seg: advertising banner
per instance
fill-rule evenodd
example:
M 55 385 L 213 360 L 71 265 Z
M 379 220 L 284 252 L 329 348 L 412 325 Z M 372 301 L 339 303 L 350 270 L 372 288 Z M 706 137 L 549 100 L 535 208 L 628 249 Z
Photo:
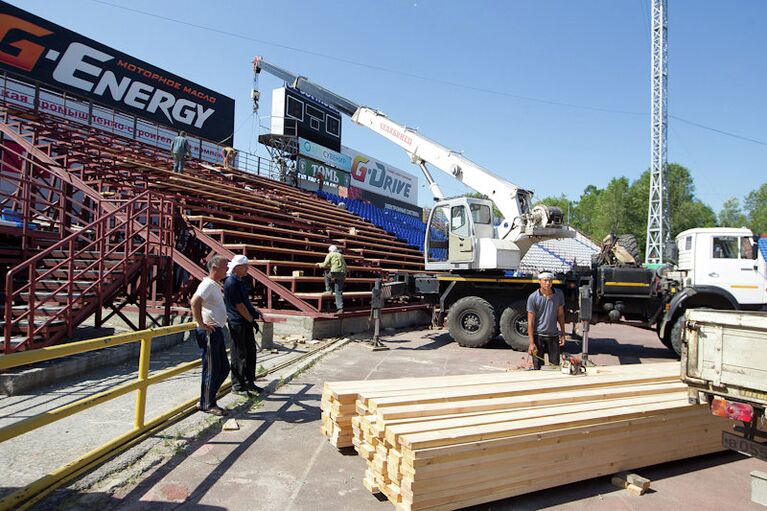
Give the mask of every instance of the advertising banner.
M 348 172 L 352 170 L 352 161 L 351 157 L 337 152 L 327 148 L 303 138 L 299 138 L 299 153 L 310 158 L 324 163 L 338 169 Z
M 392 210 L 407 214 L 421 220 L 422 216 L 422 208 L 415 205 L 410 204 L 394 199 L 390 196 L 384 196 L 362 189 L 354 187 L 355 182 L 352 178 L 352 185 L 348 190 L 348 198 L 363 200 L 369 202 L 379 208 Z
M 326 165 L 322 163 L 299 157 L 297 160 L 297 166 L 299 174 L 310 177 L 316 177 L 317 172 L 321 173 L 324 178 L 324 183 L 331 185 L 349 187 L 350 177 L 349 173 L 340 170 Z
M 234 100 L 219 93 L 111 48 L 4 2 L 0 2 L 0 69 L 68 92 L 89 100 L 171 128 L 173 130 L 184 130 L 191 135 L 231 145 L 234 125 Z
M 85 101 L 40 87 L 36 90 L 34 85 L 5 76 L 0 82 L 0 94 L 2 102 L 31 110 L 35 108 L 45 114 L 92 126 L 100 130 L 140 141 L 166 150 L 176 133 L 158 125 L 117 111 L 113 109 L 91 104 Z M 209 162 L 218 163 L 222 161 L 220 146 L 189 136 L 189 140 L 193 155 Z M 92 105 L 90 116 L 88 111 Z
M 351 160 L 351 186 L 413 205 L 418 205 L 418 182 L 416 177 L 403 171 L 343 145 L 340 152 Z

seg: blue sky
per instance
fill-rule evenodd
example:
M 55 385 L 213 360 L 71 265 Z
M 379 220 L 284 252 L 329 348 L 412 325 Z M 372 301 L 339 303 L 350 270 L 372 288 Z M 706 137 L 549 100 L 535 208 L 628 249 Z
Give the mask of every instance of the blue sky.
M 636 179 L 649 166 L 650 52 L 649 0 L 439 1 L 435 0 L 255 1 L 206 2 L 202 1 L 92 0 L 11 0 L 13 4 L 115 48 L 235 98 L 237 102 L 235 146 L 265 155 L 255 138 L 269 129 L 270 95 L 265 93 L 259 119 L 251 115 L 252 59 L 256 54 L 356 101 L 385 112 L 392 119 L 420 131 L 540 197 L 564 194 L 575 200 L 588 183 L 603 187 L 616 175 Z M 760 26 L 767 17 L 767 3 L 760 1 L 669 0 L 669 107 L 670 115 L 764 143 L 754 143 L 701 128 L 670 118 L 669 159 L 691 169 L 699 197 L 718 212 L 724 199 L 743 196 L 767 181 L 767 58 L 767 32 Z M 346 119 L 343 143 L 419 176 L 419 172 L 398 147 Z M 464 192 L 459 184 L 435 170 L 435 175 L 448 195 Z M 262 90 L 268 91 L 282 84 L 269 75 L 260 77 Z M 427 187 L 418 191 L 422 206 L 431 202 Z M 237 37 L 190 26 L 190 23 L 245 36 Z

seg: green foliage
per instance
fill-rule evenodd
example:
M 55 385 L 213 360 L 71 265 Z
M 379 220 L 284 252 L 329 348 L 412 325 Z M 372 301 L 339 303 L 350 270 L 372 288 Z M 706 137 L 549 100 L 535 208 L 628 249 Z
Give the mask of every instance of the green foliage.
M 469 192 L 465 194 L 465 197 L 483 199 L 487 200 L 489 196 L 476 192 Z M 493 215 L 497 218 L 503 218 L 502 214 L 495 204 L 493 204 Z
M 565 195 L 546 197 L 535 203 L 556 206 L 562 209 L 568 224 L 584 233 L 597 243 L 610 233 L 635 235 L 643 258 L 645 249 L 650 181 L 650 173 L 648 169 L 636 180 L 632 182 L 626 177 L 613 178 L 604 189 L 587 184 L 577 201 L 569 200 Z M 734 197 L 725 201 L 718 216 L 711 208 L 696 197 L 694 180 L 690 171 L 682 165 L 671 163 L 668 167 L 668 182 L 671 231 L 670 235 L 672 239 L 681 232 L 691 228 L 720 226 L 727 227 L 748 226 L 756 234 L 767 233 L 767 182 L 745 196 L 742 209 L 740 200 Z M 476 192 L 471 192 L 467 197 L 488 198 Z M 496 215 L 501 215 L 496 209 Z
M 745 215 L 743 214 L 739 200 L 735 197 L 729 197 L 723 204 L 718 216 L 718 226 L 723 227 L 739 227 L 746 226 L 748 222 Z
M 578 229 L 598 243 L 609 233 L 635 235 L 642 253 L 646 243 L 647 216 L 650 182 L 650 170 L 643 172 L 638 179 L 632 182 L 626 177 L 613 178 L 603 190 L 593 185 L 587 185 L 577 202 L 571 202 L 570 225 Z M 671 163 L 668 168 L 669 204 L 671 215 L 671 237 L 688 228 L 715 226 L 718 221 L 712 209 L 695 197 L 695 186 L 689 170 L 680 165 Z
M 745 199 L 744 206 L 748 219 L 748 225 L 755 234 L 767 234 L 767 183 L 763 183 L 758 189 L 754 190 L 747 195 Z

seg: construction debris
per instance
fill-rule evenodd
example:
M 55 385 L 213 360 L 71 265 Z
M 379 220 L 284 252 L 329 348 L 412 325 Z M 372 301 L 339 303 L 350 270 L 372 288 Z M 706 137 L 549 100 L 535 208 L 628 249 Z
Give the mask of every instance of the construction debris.
M 629 469 L 720 451 L 720 432 L 731 425 L 725 420 L 712 416 L 705 406 L 688 404 L 686 386 L 679 381 L 679 363 L 591 368 L 587 377 L 575 377 L 557 372 L 511 372 L 440 377 L 325 383 L 322 400 L 322 431 L 336 447 L 353 447 L 369 464 L 362 484 L 372 492 L 384 494 L 401 511 L 457 509 Z M 627 490 L 639 495 L 648 490 L 650 481 L 633 474 L 625 476 Z
M 631 495 L 640 496 L 647 492 L 650 488 L 651 482 L 650 480 L 633 473 L 624 472 L 614 475 L 611 479 L 612 485 L 622 489 L 626 489 Z
M 240 429 L 239 425 L 236 420 L 237 419 L 231 418 L 226 421 L 223 426 L 223 430 L 226 431 L 235 431 Z

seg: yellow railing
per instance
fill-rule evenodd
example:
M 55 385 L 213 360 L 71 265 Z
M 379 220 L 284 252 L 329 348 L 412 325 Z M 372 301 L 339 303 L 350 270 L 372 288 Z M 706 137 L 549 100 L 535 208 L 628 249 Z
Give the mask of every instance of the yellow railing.
M 72 355 L 135 342 L 141 342 L 137 380 L 120 385 L 77 401 L 14 423 L 0 429 L 0 442 L 6 441 L 133 391 L 137 391 L 133 429 L 63 466 L 27 486 L 16 491 L 0 500 L 0 511 L 12 509 L 26 509 L 43 498 L 64 482 L 71 480 L 131 446 L 174 421 L 194 412 L 199 398 L 191 399 L 148 421 L 145 416 L 147 393 L 148 387 L 200 366 L 201 360 L 183 363 L 171 368 L 149 375 L 152 340 L 156 337 L 185 332 L 194 329 L 194 322 L 117 335 L 0 356 L 0 371 Z M 228 382 L 221 387 L 220 393 L 228 391 L 232 384 Z

